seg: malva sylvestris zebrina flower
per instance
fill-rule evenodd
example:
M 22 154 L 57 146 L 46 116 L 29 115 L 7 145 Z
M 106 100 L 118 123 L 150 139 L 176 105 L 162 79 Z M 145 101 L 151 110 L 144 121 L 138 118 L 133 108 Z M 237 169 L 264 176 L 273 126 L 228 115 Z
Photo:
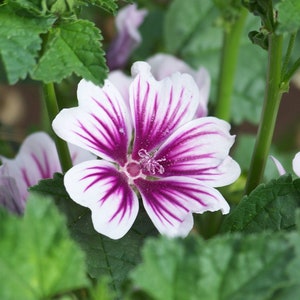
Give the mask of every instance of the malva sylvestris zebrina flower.
M 173 73 L 177 72 L 190 74 L 195 81 L 198 87 L 200 93 L 199 94 L 200 97 L 198 103 L 198 107 L 194 118 L 207 116 L 207 105 L 209 96 L 210 86 L 211 81 L 210 76 L 207 70 L 203 67 L 201 67 L 196 70 L 193 69 L 183 61 L 169 54 L 158 53 L 146 60 L 151 67 L 151 71 L 155 79 L 160 80 L 171 75 Z M 128 76 L 123 72 L 119 70 L 115 70 L 108 74 L 108 79 L 116 86 L 123 97 L 129 104 L 129 87 L 132 81 L 132 78 Z
M 139 26 L 143 23 L 144 19 L 147 14 L 147 10 L 143 9 L 138 9 L 137 4 L 130 4 L 120 9 L 116 17 L 116 26 L 118 34 L 112 42 L 108 49 L 106 57 L 108 66 L 111 71 L 116 69 L 123 68 L 133 50 L 137 48 L 141 42 L 142 38 L 138 30 Z
M 52 178 L 55 172 L 61 172 L 61 168 L 58 156 L 54 142 L 49 135 L 44 132 L 35 132 L 26 137 L 22 144 L 16 157 L 12 159 L 0 156 L 0 160 L 2 164 L 0 167 L 0 205 L 5 207 L 11 211 L 18 214 L 22 214 L 24 211 L 29 192 L 28 191 L 29 187 L 37 184 L 42 179 Z M 74 164 L 95 158 L 91 153 L 84 150 L 73 145 L 69 145 L 69 148 L 72 160 Z M 6 191 L 1 193 L 1 190 Z
M 103 89 L 83 79 L 79 84 L 77 93 L 79 102 L 79 107 L 62 110 L 53 121 L 53 127 L 58 136 L 97 155 L 101 159 L 84 162 L 73 167 L 65 174 L 64 183 L 67 191 L 72 199 L 79 204 L 90 208 L 94 227 L 97 231 L 114 239 L 121 238 L 131 227 L 137 215 L 139 207 L 138 195 L 140 195 L 146 211 L 159 232 L 171 237 L 187 235 L 193 226 L 193 213 L 221 210 L 224 214 L 229 212 L 229 205 L 215 187 L 227 185 L 236 180 L 240 173 L 240 167 L 228 154 L 235 138 L 229 132 L 229 123 L 213 117 L 193 118 L 198 107 L 199 95 L 198 87 L 190 75 L 177 73 L 160 81 L 156 81 L 151 74 L 149 64 L 142 62 L 136 62 L 131 69 L 135 77 L 130 86 L 129 95 L 129 108 L 117 89 L 106 79 Z

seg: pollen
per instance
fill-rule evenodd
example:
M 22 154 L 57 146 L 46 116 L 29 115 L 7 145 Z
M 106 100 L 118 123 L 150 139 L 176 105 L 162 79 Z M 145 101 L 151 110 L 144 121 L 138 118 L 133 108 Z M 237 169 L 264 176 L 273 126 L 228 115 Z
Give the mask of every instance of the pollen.
M 165 170 L 164 171 L 164 167 L 159 163 L 166 160 L 164 159 L 156 159 L 154 158 L 154 154 L 150 154 L 144 149 L 142 149 L 138 151 L 138 155 L 139 155 L 141 159 L 139 161 L 142 168 L 143 172 L 149 173 L 150 175 L 154 175 L 158 173 L 161 174 L 163 174 Z

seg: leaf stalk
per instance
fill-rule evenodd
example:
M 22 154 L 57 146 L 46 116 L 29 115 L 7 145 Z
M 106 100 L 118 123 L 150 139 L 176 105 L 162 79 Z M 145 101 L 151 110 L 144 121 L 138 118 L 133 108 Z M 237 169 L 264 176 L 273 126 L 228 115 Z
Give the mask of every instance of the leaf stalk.
M 59 112 L 59 110 L 55 91 L 54 84 L 52 83 L 43 83 L 43 92 L 47 110 L 49 118 L 49 121 L 52 122 L 53 120 Z M 63 173 L 64 173 L 72 167 L 72 162 L 67 143 L 59 138 L 58 136 L 54 134 L 54 139 L 56 146 L 61 166 Z
M 256 141 L 252 157 L 245 190 L 245 194 L 249 194 L 262 180 L 272 140 L 276 122 L 277 116 L 282 95 L 281 82 L 281 71 L 283 40 L 283 35 L 277 35 L 273 33 L 269 35 L 268 63 L 267 74 L 267 79 L 265 91 L 264 103 Z
M 218 88 L 217 95 L 215 116 L 224 120 L 230 121 L 232 96 L 234 86 L 234 82 L 236 70 L 238 59 L 238 55 L 240 47 L 240 42 L 248 12 L 246 9 L 242 9 L 239 17 L 233 25 L 231 25 L 229 29 L 225 29 L 223 35 L 223 43 L 221 56 L 220 69 L 218 81 Z

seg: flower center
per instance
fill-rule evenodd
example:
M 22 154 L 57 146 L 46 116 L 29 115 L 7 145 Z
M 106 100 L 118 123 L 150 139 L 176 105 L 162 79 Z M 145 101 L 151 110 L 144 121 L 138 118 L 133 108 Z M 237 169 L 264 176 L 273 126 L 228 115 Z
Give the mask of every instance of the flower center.
M 145 178 L 150 175 L 151 176 L 152 176 L 159 173 L 159 174 L 163 174 L 165 172 L 164 167 L 159 163 L 166 160 L 165 158 L 159 159 L 154 159 L 155 152 L 150 154 L 144 149 L 138 150 L 138 154 L 140 158 L 139 160 L 133 160 L 130 154 L 128 157 L 128 160 L 125 166 L 121 167 L 120 171 L 125 175 L 129 183 L 130 184 L 134 184 L 133 180 L 139 177 Z
M 138 151 L 138 154 L 141 159 L 139 161 L 143 171 L 152 174 L 150 175 L 155 175 L 156 173 L 163 174 L 165 170 L 164 171 L 164 167 L 159 163 L 166 160 L 164 159 L 165 158 L 156 160 L 152 157 L 155 156 L 150 154 L 144 149 L 142 149 Z
M 131 162 L 127 164 L 126 169 L 128 173 L 131 177 L 135 177 L 138 176 L 141 170 L 140 165 L 138 163 L 134 162 Z

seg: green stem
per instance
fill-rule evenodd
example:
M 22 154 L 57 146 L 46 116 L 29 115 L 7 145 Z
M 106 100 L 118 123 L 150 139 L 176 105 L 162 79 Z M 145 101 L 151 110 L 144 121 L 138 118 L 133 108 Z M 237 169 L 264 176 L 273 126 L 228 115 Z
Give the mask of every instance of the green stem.
M 298 69 L 300 66 L 300 58 L 298 58 L 291 68 L 291 69 L 286 72 L 286 74 L 284 74 L 283 80 L 282 80 L 284 84 L 288 83 L 294 74 Z
M 285 57 L 283 61 L 282 68 L 282 73 L 281 71 L 282 76 L 284 76 L 287 70 L 290 59 L 292 53 L 296 38 L 297 32 L 293 33 L 292 33 L 290 37 L 288 46 Z
M 256 141 L 246 184 L 245 193 L 248 194 L 260 183 L 263 177 L 265 166 L 267 161 L 272 140 L 276 121 L 280 102 L 282 94 L 280 87 L 281 83 L 281 74 L 282 52 L 283 39 L 282 35 L 269 34 L 268 65 L 264 104 Z
M 49 83 L 47 84 L 43 84 L 43 91 L 46 105 L 50 122 L 52 122 L 55 117 L 59 112 L 56 96 L 54 87 L 53 83 Z M 64 173 L 72 167 L 72 163 L 70 155 L 68 148 L 67 143 L 62 140 L 57 136 L 54 133 L 54 138 L 57 150 L 61 165 L 63 173 Z
M 240 46 L 240 40 L 243 32 L 244 26 L 245 21 L 248 13 L 246 9 L 243 9 L 239 18 L 230 28 L 229 30 L 224 29 L 223 40 L 223 44 L 221 57 L 219 78 L 218 83 L 218 87 L 216 107 L 215 116 L 222 119 L 228 121 L 230 120 L 231 108 L 232 94 L 234 85 L 234 81 L 236 69 L 238 58 L 238 54 Z

